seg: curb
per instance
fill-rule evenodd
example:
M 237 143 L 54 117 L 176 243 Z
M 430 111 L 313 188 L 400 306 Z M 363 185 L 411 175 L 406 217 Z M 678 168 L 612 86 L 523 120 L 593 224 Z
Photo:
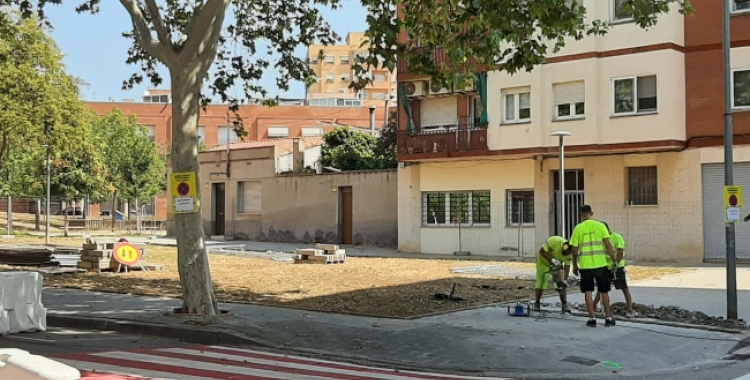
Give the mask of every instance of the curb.
M 187 327 L 122 320 L 115 320 L 103 318 L 57 315 L 47 314 L 47 326 L 74 328 L 104 331 L 111 331 L 132 334 L 153 336 L 206 345 L 243 345 L 266 348 L 279 348 L 283 346 L 276 343 L 255 338 L 251 338 L 237 332 L 206 328 L 202 328 L 194 326 Z
M 735 334 L 740 334 L 749 332 L 749 329 L 733 328 L 708 325 L 692 324 L 688 323 L 668 321 L 650 318 L 644 318 L 638 317 L 634 318 L 630 318 L 614 315 L 615 320 L 625 322 L 649 325 L 657 325 L 670 327 L 681 328 L 696 330 L 700 330 L 712 332 L 717 332 Z M 588 318 L 587 314 L 583 312 L 574 312 L 570 314 L 575 317 Z

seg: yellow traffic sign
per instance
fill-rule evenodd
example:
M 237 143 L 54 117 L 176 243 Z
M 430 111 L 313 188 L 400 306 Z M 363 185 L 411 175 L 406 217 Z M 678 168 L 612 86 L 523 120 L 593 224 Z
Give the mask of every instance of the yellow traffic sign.
M 123 242 L 116 245 L 114 249 L 113 255 L 116 261 L 123 265 L 128 266 L 138 265 L 142 258 L 142 252 L 138 247 L 131 243 Z
M 742 190 L 741 186 L 724 186 L 724 193 L 725 207 L 742 207 Z
M 173 173 L 171 176 L 170 184 L 172 203 L 172 208 L 174 213 L 192 213 L 197 212 L 197 193 L 196 172 L 182 172 L 180 173 Z

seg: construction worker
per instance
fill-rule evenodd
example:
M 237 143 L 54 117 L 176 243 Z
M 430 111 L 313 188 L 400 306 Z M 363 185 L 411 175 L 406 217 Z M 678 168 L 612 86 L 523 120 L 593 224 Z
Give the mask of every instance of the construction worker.
M 616 290 L 622 290 L 626 303 L 628 317 L 634 317 L 638 314 L 633 309 L 632 297 L 630 293 L 626 278 L 626 261 L 624 257 L 625 253 L 625 243 L 624 239 L 620 234 L 612 232 L 606 222 L 601 222 L 606 226 L 610 233 L 611 238 L 611 242 L 616 253 L 616 258 L 618 263 L 614 278 L 612 280 Z M 597 293 L 594 299 L 595 308 L 599 303 L 600 299 L 600 295 Z
M 564 265 L 563 270 L 563 281 L 567 280 L 570 270 L 572 258 L 570 249 L 570 245 L 563 237 L 557 236 L 552 236 L 543 244 L 538 253 L 536 268 L 536 277 L 535 296 L 534 311 L 541 311 L 541 305 L 540 301 L 544 291 L 548 288 L 548 283 L 551 276 L 552 269 Z M 554 287 L 558 291 L 562 305 L 563 312 L 571 312 L 567 302 L 567 292 L 565 286 L 560 286 L 556 281 Z
M 593 211 L 590 205 L 583 205 L 580 210 L 581 221 L 574 229 L 570 241 L 573 259 L 573 273 L 580 276 L 580 287 L 585 296 L 585 300 L 589 318 L 586 325 L 595 328 L 597 324 L 595 317 L 592 293 L 596 288 L 601 296 L 605 314 L 605 327 L 616 326 L 611 313 L 609 294 L 611 287 L 611 274 L 610 263 L 613 263 L 616 270 L 616 257 L 610 239 L 609 231 L 603 223 L 593 220 Z

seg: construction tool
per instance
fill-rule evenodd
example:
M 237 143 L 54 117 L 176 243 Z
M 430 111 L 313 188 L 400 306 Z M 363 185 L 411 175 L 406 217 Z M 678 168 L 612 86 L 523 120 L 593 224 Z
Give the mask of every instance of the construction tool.
M 558 264 L 560 265 L 551 266 L 548 272 L 551 276 L 552 279 L 556 286 L 556 290 L 558 293 L 568 288 L 568 282 L 565 281 L 564 276 L 564 271 L 563 273 L 564 268 L 563 264 Z
M 514 316 L 531 317 L 531 305 L 528 303 L 521 303 L 519 302 L 514 305 L 508 305 L 508 313 L 510 316 Z

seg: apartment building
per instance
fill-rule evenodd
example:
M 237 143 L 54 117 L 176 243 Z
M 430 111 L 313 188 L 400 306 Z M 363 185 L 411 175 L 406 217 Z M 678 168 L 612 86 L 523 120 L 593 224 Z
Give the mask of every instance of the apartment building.
M 328 46 L 318 45 L 311 45 L 308 49 L 308 60 L 318 79 L 315 83 L 307 89 L 307 97 L 310 104 L 333 104 L 337 103 L 353 104 L 360 100 L 364 102 L 366 106 L 372 105 L 383 106 L 384 102 L 395 99 L 396 79 L 396 72 L 392 73 L 385 67 L 374 68 L 369 74 L 373 83 L 358 93 L 348 87 L 355 76 L 354 65 L 359 57 L 367 54 L 366 48 L 360 47 L 365 39 L 364 33 L 358 33 L 348 33 L 344 44 Z
M 636 26 L 630 17 L 619 9 L 623 0 L 582 0 L 590 19 L 609 19 L 614 25 L 607 35 L 569 42 L 566 48 L 529 73 L 509 74 L 493 71 L 481 75 L 487 94 L 441 90 L 409 72 L 403 61 L 399 66 L 399 91 L 404 91 L 406 101 L 399 104 L 399 249 L 406 251 L 446 254 L 461 250 L 490 255 L 533 256 L 548 235 L 569 235 L 578 218 L 577 207 L 585 203 L 594 206 L 595 216 L 626 237 L 629 257 L 642 261 L 671 262 L 719 261 L 724 254 L 724 215 L 723 202 L 721 6 L 711 0 L 692 0 L 695 16 L 682 16 L 675 10 L 661 17 L 657 26 L 647 31 Z M 750 8 L 736 0 L 732 20 L 732 56 L 735 141 L 735 183 L 750 188 L 750 137 L 750 72 Z M 572 133 L 565 138 L 566 154 L 563 192 L 567 205 L 563 211 L 557 206 L 560 189 L 558 138 L 551 135 L 561 129 Z M 750 224 L 737 224 L 737 252 L 739 259 L 750 259 Z M 567 222 L 563 232 L 558 227 L 561 214 Z M 435 51 L 434 59 L 441 59 L 441 51 Z

